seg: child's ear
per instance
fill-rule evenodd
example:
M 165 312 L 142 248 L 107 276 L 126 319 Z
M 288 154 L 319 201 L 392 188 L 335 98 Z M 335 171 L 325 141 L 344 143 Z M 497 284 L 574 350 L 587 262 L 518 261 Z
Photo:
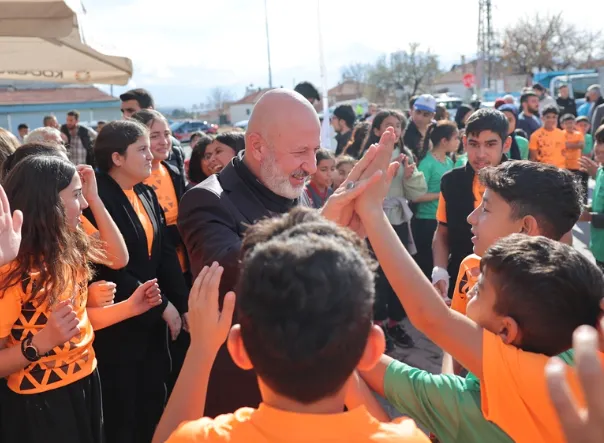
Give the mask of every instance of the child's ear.
M 368 371 L 374 368 L 385 351 L 386 344 L 383 330 L 378 326 L 372 325 L 362 357 L 357 365 L 357 369 L 361 371 Z
M 518 344 L 521 338 L 521 333 L 518 326 L 517 322 L 513 318 L 509 317 L 503 317 L 501 326 L 499 334 L 498 334 L 505 344 Z
M 537 221 L 535 217 L 531 215 L 526 215 L 528 216 L 523 217 L 522 222 L 521 229 L 520 233 L 525 234 L 531 236 L 535 236 L 542 235 Z
M 508 153 L 511 148 L 512 142 L 512 138 L 513 137 L 509 136 L 504 140 L 503 147 L 503 153 L 506 154 Z
M 238 367 L 244 370 L 248 370 L 253 369 L 253 365 L 245 349 L 241 336 L 241 332 L 240 325 L 236 324 L 237 325 L 232 326 L 231 330 L 227 339 L 227 348 L 233 360 Z

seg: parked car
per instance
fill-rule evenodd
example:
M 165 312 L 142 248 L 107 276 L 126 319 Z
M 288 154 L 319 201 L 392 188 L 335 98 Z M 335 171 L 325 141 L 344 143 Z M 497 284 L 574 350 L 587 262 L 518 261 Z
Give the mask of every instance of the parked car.
M 198 131 L 202 131 L 208 134 L 216 134 L 218 129 L 217 125 L 209 123 L 207 121 L 186 120 L 182 121 L 175 121 L 170 127 L 174 137 L 181 142 L 186 142 L 190 141 L 191 134 Z

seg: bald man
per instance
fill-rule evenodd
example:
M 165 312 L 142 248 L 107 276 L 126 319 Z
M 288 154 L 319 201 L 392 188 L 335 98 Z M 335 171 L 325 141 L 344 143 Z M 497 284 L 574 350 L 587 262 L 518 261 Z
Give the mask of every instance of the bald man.
M 315 155 L 320 146 L 320 123 L 315 110 L 303 96 L 293 91 L 278 89 L 266 93 L 256 104 L 250 118 L 247 130 L 245 151 L 236 156 L 219 174 L 212 176 L 186 193 L 179 204 L 178 226 L 189 255 L 192 275 L 196 276 L 204 266 L 216 261 L 225 269 L 221 284 L 221 295 L 235 288 L 238 275 L 238 261 L 242 238 L 247 226 L 265 217 L 285 213 L 301 202 L 306 179 L 316 171 Z M 205 415 L 213 416 L 234 411 L 243 406 L 257 406 L 261 400 L 254 373 L 250 371 L 244 372 L 236 367 L 223 346 L 216 360 L 209 384 Z

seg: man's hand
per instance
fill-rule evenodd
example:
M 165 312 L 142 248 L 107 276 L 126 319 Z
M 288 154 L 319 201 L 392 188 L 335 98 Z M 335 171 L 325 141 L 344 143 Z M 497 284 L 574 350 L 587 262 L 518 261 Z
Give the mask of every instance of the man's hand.
M 76 168 L 80 176 L 82 183 L 82 192 L 84 197 L 89 204 L 94 204 L 100 200 L 98 193 L 97 183 L 96 180 L 95 173 L 92 167 L 88 165 L 78 165 Z
M 211 267 L 204 267 L 195 281 L 189 296 L 189 304 L 188 319 L 191 338 L 191 347 L 202 349 L 215 356 L 221 345 L 225 342 L 231 326 L 235 303 L 235 292 L 230 292 L 225 295 L 222 312 L 219 309 L 219 287 L 223 269 L 215 261 Z
M 93 283 L 88 286 L 88 297 L 86 305 L 88 307 L 94 308 L 108 306 L 114 303 L 116 288 L 116 284 L 112 282 L 108 282 L 104 281 L 98 281 Z
M 169 302 L 164 311 L 162 317 L 167 323 L 169 328 L 172 341 L 174 341 L 177 339 L 182 327 L 182 320 L 177 310 L 172 303 Z
M 18 254 L 21 241 L 21 230 L 23 222 L 23 215 L 21 211 L 17 210 L 11 215 L 10 205 L 4 189 L 0 185 L 0 266 L 7 264 L 16 258 Z
M 546 376 L 551 399 L 556 410 L 568 443 L 599 443 L 604 442 L 604 370 L 598 352 L 598 332 L 594 328 L 587 326 L 580 326 L 573 335 L 573 346 L 575 353 L 576 371 L 583 390 L 587 406 L 585 411 L 578 407 L 567 384 L 566 377 L 566 365 L 559 359 L 555 357 L 551 359 L 546 368 Z M 600 335 L 604 326 L 604 322 L 600 322 Z

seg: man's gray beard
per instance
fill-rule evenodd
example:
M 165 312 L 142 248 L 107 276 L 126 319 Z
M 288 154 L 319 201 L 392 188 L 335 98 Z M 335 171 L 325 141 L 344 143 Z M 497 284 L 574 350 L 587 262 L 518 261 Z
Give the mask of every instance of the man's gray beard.
M 289 180 L 289 175 L 283 175 L 278 166 L 275 160 L 274 151 L 270 149 L 270 156 L 261 163 L 260 168 L 260 180 L 267 188 L 276 194 L 289 199 L 295 199 L 300 198 L 304 190 L 304 184 L 299 187 L 293 187 Z

